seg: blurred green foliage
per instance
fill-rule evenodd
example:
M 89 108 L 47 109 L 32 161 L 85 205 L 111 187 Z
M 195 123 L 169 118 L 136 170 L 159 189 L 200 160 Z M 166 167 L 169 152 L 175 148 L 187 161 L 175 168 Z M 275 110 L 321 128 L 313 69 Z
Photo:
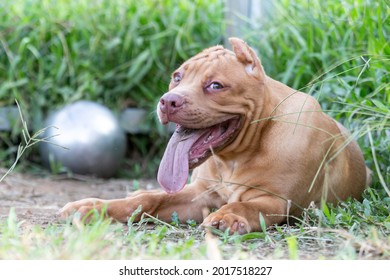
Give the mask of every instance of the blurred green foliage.
M 80 0 L 76 1 L 60 0 L 0 0 L 0 106 L 15 105 L 15 98 L 19 101 L 31 129 L 35 131 L 41 129 L 48 113 L 67 104 L 82 99 L 95 101 L 104 104 L 114 111 L 133 106 L 146 109 L 150 112 L 146 125 L 153 129 L 149 137 L 131 135 L 129 140 L 135 151 L 130 151 L 132 157 L 125 168 L 132 168 L 137 175 L 154 174 L 157 160 L 155 158 L 164 145 L 154 113 L 156 101 L 167 89 L 170 78 L 170 73 L 184 61 L 206 47 L 222 43 L 224 7 L 220 0 L 199 0 L 193 1 L 169 0 L 165 1 L 155 0 Z M 0 160 L 5 167 L 9 166 L 13 161 L 20 138 L 22 125 L 15 124 L 11 135 L 0 131 Z
M 190 1 L 170 0 L 166 1 L 154 0 L 91 0 L 70 1 L 66 0 L 14 0 L 0 2 L 0 106 L 14 104 L 15 98 L 23 105 L 34 129 L 39 129 L 47 111 L 71 102 L 82 99 L 98 101 L 117 111 L 130 105 L 148 109 L 154 108 L 156 100 L 167 88 L 171 72 L 185 60 L 207 46 L 220 43 L 222 39 L 223 4 L 218 0 L 202 0 Z

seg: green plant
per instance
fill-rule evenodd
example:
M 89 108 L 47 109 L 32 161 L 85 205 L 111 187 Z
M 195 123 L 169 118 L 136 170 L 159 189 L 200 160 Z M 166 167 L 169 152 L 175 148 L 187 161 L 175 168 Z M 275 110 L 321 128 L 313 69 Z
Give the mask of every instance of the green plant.
M 165 92 L 170 79 L 170 73 L 186 59 L 207 46 L 221 42 L 223 31 L 223 3 L 219 0 L 180 1 L 176 0 L 163 1 L 155 0 L 120 0 L 116 1 L 104 0 L 91 1 L 85 0 L 76 1 L 58 0 L 17 0 L 0 2 L 0 106 L 13 104 L 13 100 L 17 99 L 26 109 L 26 118 L 30 124 L 30 129 L 37 130 L 43 126 L 43 122 L 49 112 L 72 102 L 82 99 L 92 100 L 106 105 L 114 111 L 119 111 L 131 105 L 147 109 L 150 113 L 146 125 L 153 128 L 150 138 L 156 140 L 161 138 L 162 130 L 153 115 L 157 98 Z M 148 150 L 146 141 L 134 144 Z M 11 148 L 6 148 L 12 153 L 12 142 Z M 16 133 L 21 132 L 15 127 Z
M 0 182 L 2 182 L 6 176 L 12 172 L 15 168 L 24 153 L 33 146 L 41 142 L 50 142 L 49 140 L 57 135 L 54 135 L 44 138 L 39 137 L 44 133 L 47 128 L 44 128 L 39 130 L 31 136 L 30 134 L 27 123 L 24 118 L 23 115 L 22 111 L 18 102 L 15 100 L 16 103 L 18 107 L 20 119 L 22 124 L 22 130 L 23 142 L 18 146 L 16 158 L 14 162 L 11 166 L 0 178 Z
M 156 98 L 166 89 L 169 73 L 183 61 L 207 45 L 221 42 L 221 36 L 223 11 L 221 1 L 160 1 L 152 0 L 134 1 L 130 0 L 110 1 L 105 0 L 91 1 L 16 0 L 2 2 L 0 12 L 1 25 L 0 40 L 0 99 L 3 104 L 10 104 L 15 97 L 25 104 L 34 119 L 41 118 L 47 110 L 82 98 L 98 101 L 108 105 L 114 109 L 120 109 L 128 105 L 151 108 Z

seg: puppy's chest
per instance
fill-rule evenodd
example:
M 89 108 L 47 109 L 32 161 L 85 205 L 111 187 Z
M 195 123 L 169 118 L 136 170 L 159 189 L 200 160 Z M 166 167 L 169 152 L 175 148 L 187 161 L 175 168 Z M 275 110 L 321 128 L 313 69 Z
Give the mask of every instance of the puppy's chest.
M 238 184 L 227 182 L 222 182 L 217 186 L 216 191 L 221 198 L 228 203 L 237 202 L 241 201 L 241 197 L 243 193 L 247 190 L 247 187 L 238 185 Z
M 215 180 L 219 182 L 215 185 L 215 190 L 222 199 L 227 203 L 238 202 L 242 200 L 241 198 L 242 194 L 248 190 L 248 186 L 246 184 L 246 177 L 245 171 L 239 168 L 235 162 L 231 162 L 227 165 L 221 165 L 217 164 L 219 168 L 217 170 L 214 174 L 219 179 Z
M 209 178 L 210 180 L 209 190 L 217 193 L 221 198 L 221 199 L 227 203 L 237 202 L 242 201 L 242 195 L 251 187 L 253 176 L 252 168 L 245 165 L 246 167 L 237 161 L 233 160 L 221 160 L 219 157 L 215 156 L 210 159 L 203 165 L 201 167 L 198 175 L 202 178 Z

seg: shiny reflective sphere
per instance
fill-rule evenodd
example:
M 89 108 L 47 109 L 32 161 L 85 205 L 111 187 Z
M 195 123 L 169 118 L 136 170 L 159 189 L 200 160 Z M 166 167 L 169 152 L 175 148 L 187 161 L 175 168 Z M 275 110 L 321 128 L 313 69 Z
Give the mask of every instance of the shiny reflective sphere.
M 87 174 L 105 178 L 113 176 L 117 171 L 125 155 L 126 149 L 126 137 L 117 119 L 109 109 L 97 103 L 86 101 L 79 101 L 53 113 L 46 121 L 45 127 L 49 127 L 45 132 L 43 137 L 54 136 L 49 139 L 50 143 L 42 142 L 40 148 L 42 161 L 45 166 L 49 168 L 54 163 L 60 163 L 73 172 L 79 174 Z

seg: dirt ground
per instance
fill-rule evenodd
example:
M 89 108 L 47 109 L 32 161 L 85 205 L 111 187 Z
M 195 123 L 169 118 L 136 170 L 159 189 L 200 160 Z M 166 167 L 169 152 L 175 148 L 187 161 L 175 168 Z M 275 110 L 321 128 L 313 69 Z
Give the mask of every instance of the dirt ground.
M 13 207 L 19 219 L 32 224 L 38 224 L 43 226 L 49 223 L 57 223 L 56 212 L 68 202 L 89 197 L 95 197 L 108 199 L 125 197 L 129 192 L 133 190 L 133 180 L 117 179 L 104 180 L 81 176 L 77 176 L 71 179 L 65 176 L 53 176 L 45 178 L 36 177 L 28 174 L 12 173 L 3 180 L 0 184 L 0 219 L 5 219 L 8 215 L 11 207 Z M 153 180 L 138 180 L 139 188 L 150 189 L 158 187 L 158 183 Z M 4 174 L 6 170 L 0 169 L 0 175 Z

